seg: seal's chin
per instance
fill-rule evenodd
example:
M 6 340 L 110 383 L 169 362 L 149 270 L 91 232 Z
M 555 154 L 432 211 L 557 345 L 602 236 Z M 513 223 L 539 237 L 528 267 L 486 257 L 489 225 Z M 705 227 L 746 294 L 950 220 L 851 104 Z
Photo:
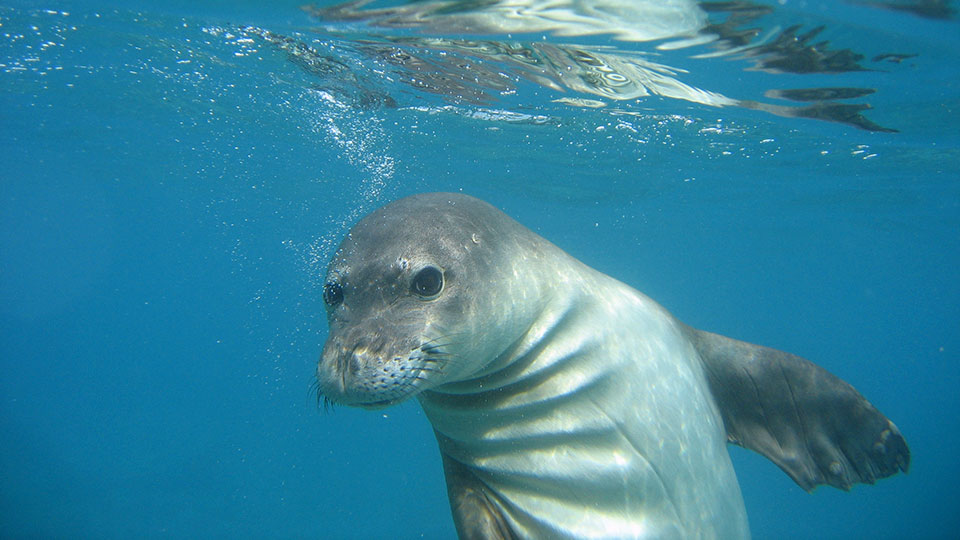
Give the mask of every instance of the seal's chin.
M 395 387 L 384 393 L 371 393 L 356 388 L 344 387 L 337 384 L 330 384 L 318 376 L 317 382 L 318 392 L 318 398 L 326 404 L 335 405 L 342 405 L 373 410 L 381 409 L 396 405 L 418 394 L 421 388 L 411 384 L 404 387 Z
M 350 404 L 353 406 L 369 410 L 377 410 L 387 408 L 407 400 L 410 396 L 397 399 L 385 400 L 367 403 L 360 403 Z

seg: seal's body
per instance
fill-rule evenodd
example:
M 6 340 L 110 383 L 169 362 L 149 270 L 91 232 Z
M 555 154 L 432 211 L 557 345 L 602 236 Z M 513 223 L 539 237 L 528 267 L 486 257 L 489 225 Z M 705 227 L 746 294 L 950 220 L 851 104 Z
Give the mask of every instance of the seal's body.
M 329 310 L 330 336 L 317 371 L 321 394 L 331 402 L 364 407 L 383 407 L 417 395 L 435 430 L 442 455 L 452 509 L 459 534 L 465 538 L 740 538 L 750 536 L 745 510 L 725 444 L 730 441 L 758 451 L 775 462 L 808 491 L 822 482 L 846 489 L 854 482 L 869 482 L 908 468 L 909 452 L 897 428 L 846 383 L 800 357 L 689 328 L 640 292 L 588 267 L 484 202 L 459 194 L 425 194 L 395 201 L 357 223 L 331 263 L 323 295 Z

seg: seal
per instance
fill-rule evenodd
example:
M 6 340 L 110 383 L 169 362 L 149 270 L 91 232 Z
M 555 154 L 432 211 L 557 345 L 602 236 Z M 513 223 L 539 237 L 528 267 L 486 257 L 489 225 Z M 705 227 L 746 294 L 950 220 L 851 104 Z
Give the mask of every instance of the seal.
M 330 331 L 316 372 L 321 397 L 331 403 L 370 408 L 386 407 L 416 396 L 433 427 L 440 449 L 454 521 L 460 538 L 748 538 L 747 514 L 726 446 L 729 441 L 767 456 L 808 492 L 822 483 L 843 489 L 909 470 L 910 451 L 898 428 L 846 382 L 799 356 L 690 328 L 642 293 L 581 263 L 487 203 L 462 194 L 432 193 L 399 199 L 364 218 L 352 228 L 330 264 L 323 291 Z

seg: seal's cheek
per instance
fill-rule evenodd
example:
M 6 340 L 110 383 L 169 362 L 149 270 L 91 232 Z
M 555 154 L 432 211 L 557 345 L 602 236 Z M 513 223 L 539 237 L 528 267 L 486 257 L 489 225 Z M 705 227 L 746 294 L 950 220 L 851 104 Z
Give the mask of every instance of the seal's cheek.
M 456 293 L 461 291 L 450 291 L 436 300 L 429 310 L 425 312 L 425 316 L 433 325 L 437 325 L 449 327 L 458 327 L 461 321 L 468 317 L 471 312 L 472 304 L 468 298 L 466 299 Z

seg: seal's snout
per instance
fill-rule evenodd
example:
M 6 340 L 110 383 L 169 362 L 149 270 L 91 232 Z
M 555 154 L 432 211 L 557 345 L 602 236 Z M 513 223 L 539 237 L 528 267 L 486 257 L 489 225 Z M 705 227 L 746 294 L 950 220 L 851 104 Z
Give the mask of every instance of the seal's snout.
M 382 333 L 376 333 L 371 336 L 352 335 L 344 336 L 332 335 L 324 348 L 317 370 L 317 380 L 321 394 L 333 403 L 365 407 L 380 407 L 399 402 L 414 394 L 425 377 L 426 364 L 432 361 L 426 357 L 419 344 L 391 342 L 380 337 Z
M 331 338 L 324 348 L 318 367 L 317 374 L 322 392 L 330 398 L 335 398 L 337 394 L 347 393 L 351 387 L 355 386 L 358 375 L 362 369 L 362 365 L 372 363 L 379 363 L 380 359 L 366 345 L 358 344 L 348 347 L 343 344 L 340 339 Z
M 360 359 L 358 359 L 356 349 L 350 352 L 345 351 L 342 347 L 331 354 L 328 363 L 332 365 L 334 371 L 333 375 L 340 383 L 341 390 L 345 390 L 355 377 L 360 370 Z M 324 359 L 326 360 L 326 354 Z

